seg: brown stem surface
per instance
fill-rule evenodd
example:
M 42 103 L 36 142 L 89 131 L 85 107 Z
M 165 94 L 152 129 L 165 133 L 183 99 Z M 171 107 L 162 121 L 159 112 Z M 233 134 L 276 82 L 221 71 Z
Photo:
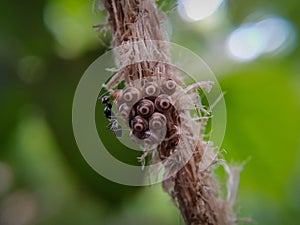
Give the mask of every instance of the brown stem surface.
M 230 186 L 227 191 L 229 196 L 226 200 L 220 197 L 218 183 L 213 175 L 212 169 L 211 165 L 204 168 L 200 166 L 205 157 L 215 155 L 214 150 L 209 144 L 205 142 L 200 134 L 196 136 L 192 136 L 194 132 L 192 127 L 194 123 L 188 112 L 180 114 L 182 118 L 179 117 L 179 113 L 174 108 L 172 113 L 165 113 L 167 120 L 167 133 L 166 138 L 157 148 L 157 156 L 161 161 L 174 153 L 179 142 L 180 137 L 177 131 L 177 127 L 180 126 L 191 134 L 191 140 L 196 148 L 190 150 L 192 155 L 184 167 L 169 178 L 163 182 L 163 187 L 170 195 L 179 209 L 187 225 L 232 225 L 236 224 L 236 218 L 232 210 L 234 199 Z M 108 13 L 108 19 L 113 35 L 113 47 L 124 46 L 129 46 L 124 54 L 124 48 L 116 52 L 116 60 L 119 64 L 119 68 L 117 74 L 105 87 L 109 90 L 117 86 L 120 80 L 124 80 L 129 84 L 139 78 L 160 77 L 167 78 L 171 78 L 180 84 L 181 78 L 166 62 L 170 62 L 170 58 L 168 49 L 165 45 L 161 46 L 155 42 L 149 45 L 148 41 L 155 40 L 162 41 L 166 41 L 166 36 L 160 25 L 160 18 L 162 17 L 156 7 L 154 0 L 104 0 L 104 6 Z M 163 59 L 164 63 L 150 61 L 144 61 L 140 62 L 139 59 L 145 57 L 145 55 L 152 59 L 156 57 Z M 172 165 L 168 164 L 169 168 L 176 167 L 176 161 Z M 133 58 L 135 63 L 130 63 L 128 60 Z M 184 158 L 186 152 L 182 152 L 182 158 Z M 218 163 L 217 159 L 210 164 Z M 232 189 L 236 185 L 232 183 Z

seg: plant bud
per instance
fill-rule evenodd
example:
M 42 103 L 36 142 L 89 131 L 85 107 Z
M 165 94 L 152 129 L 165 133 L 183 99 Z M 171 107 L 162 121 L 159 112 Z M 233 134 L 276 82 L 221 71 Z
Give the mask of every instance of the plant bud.
M 139 100 L 140 96 L 140 91 L 136 88 L 132 87 L 128 87 L 127 90 L 126 88 L 122 94 L 122 100 L 128 104 L 128 105 L 132 105 L 136 103 Z
M 166 118 L 163 114 L 156 112 L 154 113 L 153 113 L 149 120 L 149 125 L 150 129 L 157 130 L 157 129 L 161 129 L 166 126 Z
M 163 112 L 169 109 L 170 109 L 171 105 L 170 99 L 168 95 L 164 94 L 160 95 L 155 99 L 155 106 L 158 111 Z
M 144 99 L 139 102 L 138 103 L 138 104 L 136 108 L 138 114 L 143 117 L 148 117 L 152 115 L 155 109 L 154 103 L 151 101 L 147 99 Z
M 130 107 L 125 103 L 123 103 L 119 108 L 120 116 L 124 119 L 128 119 L 130 114 Z
M 162 89 L 164 93 L 168 95 L 172 95 L 175 92 L 176 88 L 177 85 L 175 81 L 171 79 L 167 79 L 163 81 L 162 85 Z
M 150 132 L 151 131 L 147 130 L 143 132 L 138 132 L 133 130 L 130 135 L 131 135 L 131 139 L 135 142 L 137 143 L 141 143 L 150 136 Z
M 141 117 L 141 116 L 137 116 L 132 119 L 130 124 L 132 129 L 137 132 L 142 132 L 148 129 L 148 124 L 147 120 Z
M 133 130 L 132 132 L 131 130 L 130 136 L 132 141 L 134 141 L 134 142 L 139 144 L 144 142 L 144 140 L 150 136 L 150 132 L 149 130 L 142 132 L 137 132 Z
M 154 84 L 152 83 L 148 83 L 150 84 L 146 84 L 144 88 L 144 92 L 143 90 L 145 96 L 158 96 L 160 92 L 159 88 Z

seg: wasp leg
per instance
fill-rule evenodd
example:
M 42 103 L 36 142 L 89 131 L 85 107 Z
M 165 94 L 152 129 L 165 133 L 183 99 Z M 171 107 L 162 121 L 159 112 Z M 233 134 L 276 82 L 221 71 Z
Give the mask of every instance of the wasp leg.
M 111 120 L 110 126 L 110 130 L 114 132 L 117 137 L 121 137 L 122 135 L 122 128 L 119 124 L 117 120 L 114 118 Z

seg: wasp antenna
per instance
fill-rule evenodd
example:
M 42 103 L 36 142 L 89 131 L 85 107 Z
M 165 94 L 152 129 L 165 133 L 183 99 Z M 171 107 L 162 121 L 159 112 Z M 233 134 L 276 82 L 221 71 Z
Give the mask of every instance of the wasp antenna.
M 111 117 L 112 119 L 116 119 L 119 120 L 117 119 L 121 120 L 124 118 L 118 114 L 116 114 L 112 112 L 113 113 Z
M 104 96 L 109 94 L 110 96 L 110 92 L 108 91 L 104 93 L 96 99 L 101 100 L 103 98 L 101 97 L 105 97 Z

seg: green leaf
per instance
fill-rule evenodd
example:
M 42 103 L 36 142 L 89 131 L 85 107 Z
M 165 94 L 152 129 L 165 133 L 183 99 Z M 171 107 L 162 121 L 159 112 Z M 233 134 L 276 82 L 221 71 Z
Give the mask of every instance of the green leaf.
M 166 11 L 170 11 L 177 7 L 177 0 L 157 0 L 157 4 L 159 8 L 163 11 L 168 12 Z
M 227 93 L 225 97 L 227 108 L 228 121 L 226 134 L 224 142 L 224 146 L 229 153 L 228 155 L 236 161 L 242 161 L 251 156 L 251 159 L 244 169 L 241 176 L 241 190 L 260 191 L 279 199 L 284 197 L 282 194 L 294 168 L 296 161 L 297 148 L 299 144 L 300 126 L 299 108 L 296 95 L 293 91 L 287 72 L 279 68 L 270 68 L 259 66 L 259 70 L 254 68 L 249 68 L 245 71 L 223 78 L 221 82 L 223 89 Z

